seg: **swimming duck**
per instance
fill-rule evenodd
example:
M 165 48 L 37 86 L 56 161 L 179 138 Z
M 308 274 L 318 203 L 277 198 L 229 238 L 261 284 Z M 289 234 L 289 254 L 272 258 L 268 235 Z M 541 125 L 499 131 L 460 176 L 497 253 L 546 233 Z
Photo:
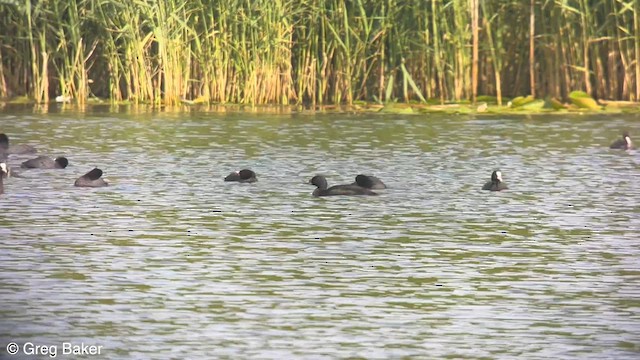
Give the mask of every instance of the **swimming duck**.
M 622 135 L 622 138 L 617 140 L 613 143 L 610 146 L 611 149 L 618 149 L 629 150 L 633 148 L 632 142 L 630 138 L 629 133 L 625 131 Z
M 487 182 L 482 188 L 482 190 L 499 191 L 508 189 L 507 185 L 503 182 L 501 172 L 498 170 L 494 170 L 491 176 L 491 181 Z
M 105 180 L 101 178 L 103 172 L 100 168 L 95 168 L 90 171 L 84 175 L 80 177 L 75 181 L 74 186 L 81 187 L 99 187 L 108 186 L 108 184 Z
M 22 144 L 10 146 L 8 137 L 5 133 L 0 133 L 0 153 L 3 153 L 7 155 L 12 154 L 25 154 L 34 153 L 38 151 L 34 147 L 30 145 Z
M 23 162 L 21 165 L 22 168 L 33 169 L 33 168 L 48 169 L 63 169 L 67 167 L 69 163 L 67 157 L 57 157 L 55 160 L 49 157 L 45 156 L 40 156 Z
M 243 170 L 233 172 L 224 178 L 224 181 L 230 181 L 228 182 L 234 181 L 244 183 L 252 183 L 257 181 L 256 173 L 251 170 L 247 169 L 241 169 Z
M 308 182 L 311 184 L 316 186 L 317 188 L 313 191 L 312 195 L 317 197 L 322 196 L 345 195 L 378 195 L 378 194 L 364 187 L 357 185 L 352 184 L 344 185 L 335 185 L 329 188 L 325 177 L 321 175 L 316 175 Z

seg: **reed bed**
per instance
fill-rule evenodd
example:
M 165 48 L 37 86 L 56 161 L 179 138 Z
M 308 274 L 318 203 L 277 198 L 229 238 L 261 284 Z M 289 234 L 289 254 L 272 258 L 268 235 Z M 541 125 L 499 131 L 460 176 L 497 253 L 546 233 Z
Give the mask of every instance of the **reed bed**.
M 598 99 L 639 101 L 640 92 L 640 0 L 353 0 L 202 0 L 132 1 L 88 0 L 0 1 L 0 98 L 27 96 L 40 103 L 60 95 L 81 103 L 94 96 L 121 102 L 173 105 L 185 100 L 212 103 L 265 104 L 350 104 L 357 101 L 474 101 L 479 94 L 496 96 L 500 104 L 503 97 L 528 96 L 566 98 L 570 91 L 582 89 Z

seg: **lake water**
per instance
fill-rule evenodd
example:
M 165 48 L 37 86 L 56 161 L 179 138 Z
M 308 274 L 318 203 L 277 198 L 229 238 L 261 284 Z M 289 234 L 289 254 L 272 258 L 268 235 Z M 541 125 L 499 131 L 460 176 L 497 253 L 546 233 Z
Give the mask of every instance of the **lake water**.
M 640 357 L 640 151 L 609 150 L 607 146 L 627 128 L 640 144 L 639 115 L 486 116 L 345 114 L 161 113 L 64 112 L 40 113 L 4 110 L 0 115 L 0 131 L 8 134 L 14 143 L 34 144 L 41 154 L 68 157 L 71 165 L 63 170 L 30 170 L 7 180 L 0 203 L 0 359 L 52 358 L 40 350 L 40 356 L 25 355 L 23 344 L 45 345 L 60 358 L 78 358 L 63 354 L 63 343 L 102 346 L 99 359 L 325 359 L 348 358 L 385 359 L 411 358 L 524 359 L 628 359 Z M 305 183 L 315 174 L 325 174 L 330 184 L 351 183 L 358 172 L 379 176 L 389 187 L 376 197 L 311 197 L 314 187 Z M 95 166 L 102 168 L 111 186 L 97 189 L 74 188 L 75 179 Z M 256 171 L 259 181 L 253 184 L 223 183 L 228 172 L 247 167 Z M 479 190 L 498 167 L 511 190 L 498 193 Z M 10 341 L 19 344 L 19 355 L 8 356 L 5 347 Z M 9 163 L 15 170 L 29 155 L 11 156 Z

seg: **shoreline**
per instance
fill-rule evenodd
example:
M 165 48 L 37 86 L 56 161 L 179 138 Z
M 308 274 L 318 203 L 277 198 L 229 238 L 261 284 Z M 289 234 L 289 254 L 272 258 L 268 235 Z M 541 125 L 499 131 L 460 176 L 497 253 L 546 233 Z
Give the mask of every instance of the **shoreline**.
M 640 113 L 640 102 L 618 101 L 598 101 L 598 108 L 586 108 L 566 103 L 555 107 L 550 106 L 548 101 L 537 99 L 524 105 L 514 106 L 510 102 L 502 105 L 492 104 L 488 102 L 480 102 L 473 104 L 466 102 L 453 102 L 441 104 L 417 103 L 394 103 L 382 104 L 371 102 L 356 102 L 351 105 L 341 104 L 313 105 L 309 104 L 289 105 L 275 105 L 269 104 L 261 105 L 244 104 L 190 103 L 184 102 L 178 105 L 138 104 L 124 102 L 112 103 L 108 100 L 92 99 L 84 104 L 65 103 L 53 102 L 40 104 L 22 99 L 12 99 L 10 100 L 0 100 L 0 111 L 31 109 L 36 112 L 70 110 L 86 111 L 95 110 L 114 112 L 140 111 L 183 112 L 239 113 L 294 114 L 351 113 L 399 115 L 443 114 L 460 115 L 504 115 L 595 114 L 627 114 Z

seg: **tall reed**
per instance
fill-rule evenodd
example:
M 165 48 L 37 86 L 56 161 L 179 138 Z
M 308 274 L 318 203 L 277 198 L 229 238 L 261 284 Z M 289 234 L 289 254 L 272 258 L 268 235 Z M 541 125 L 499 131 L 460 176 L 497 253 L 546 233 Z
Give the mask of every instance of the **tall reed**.
M 81 103 L 93 95 L 119 101 L 173 106 L 185 100 L 219 103 L 268 104 L 306 103 L 311 105 L 379 101 L 473 100 L 480 94 L 510 97 L 527 94 L 565 98 L 571 90 L 584 90 L 601 99 L 640 100 L 640 0 L 356 0 L 347 2 L 338 0 L 169 0 L 165 1 L 55 0 L 47 1 L 0 1 L 0 97 L 26 95 L 41 103 L 61 94 Z

